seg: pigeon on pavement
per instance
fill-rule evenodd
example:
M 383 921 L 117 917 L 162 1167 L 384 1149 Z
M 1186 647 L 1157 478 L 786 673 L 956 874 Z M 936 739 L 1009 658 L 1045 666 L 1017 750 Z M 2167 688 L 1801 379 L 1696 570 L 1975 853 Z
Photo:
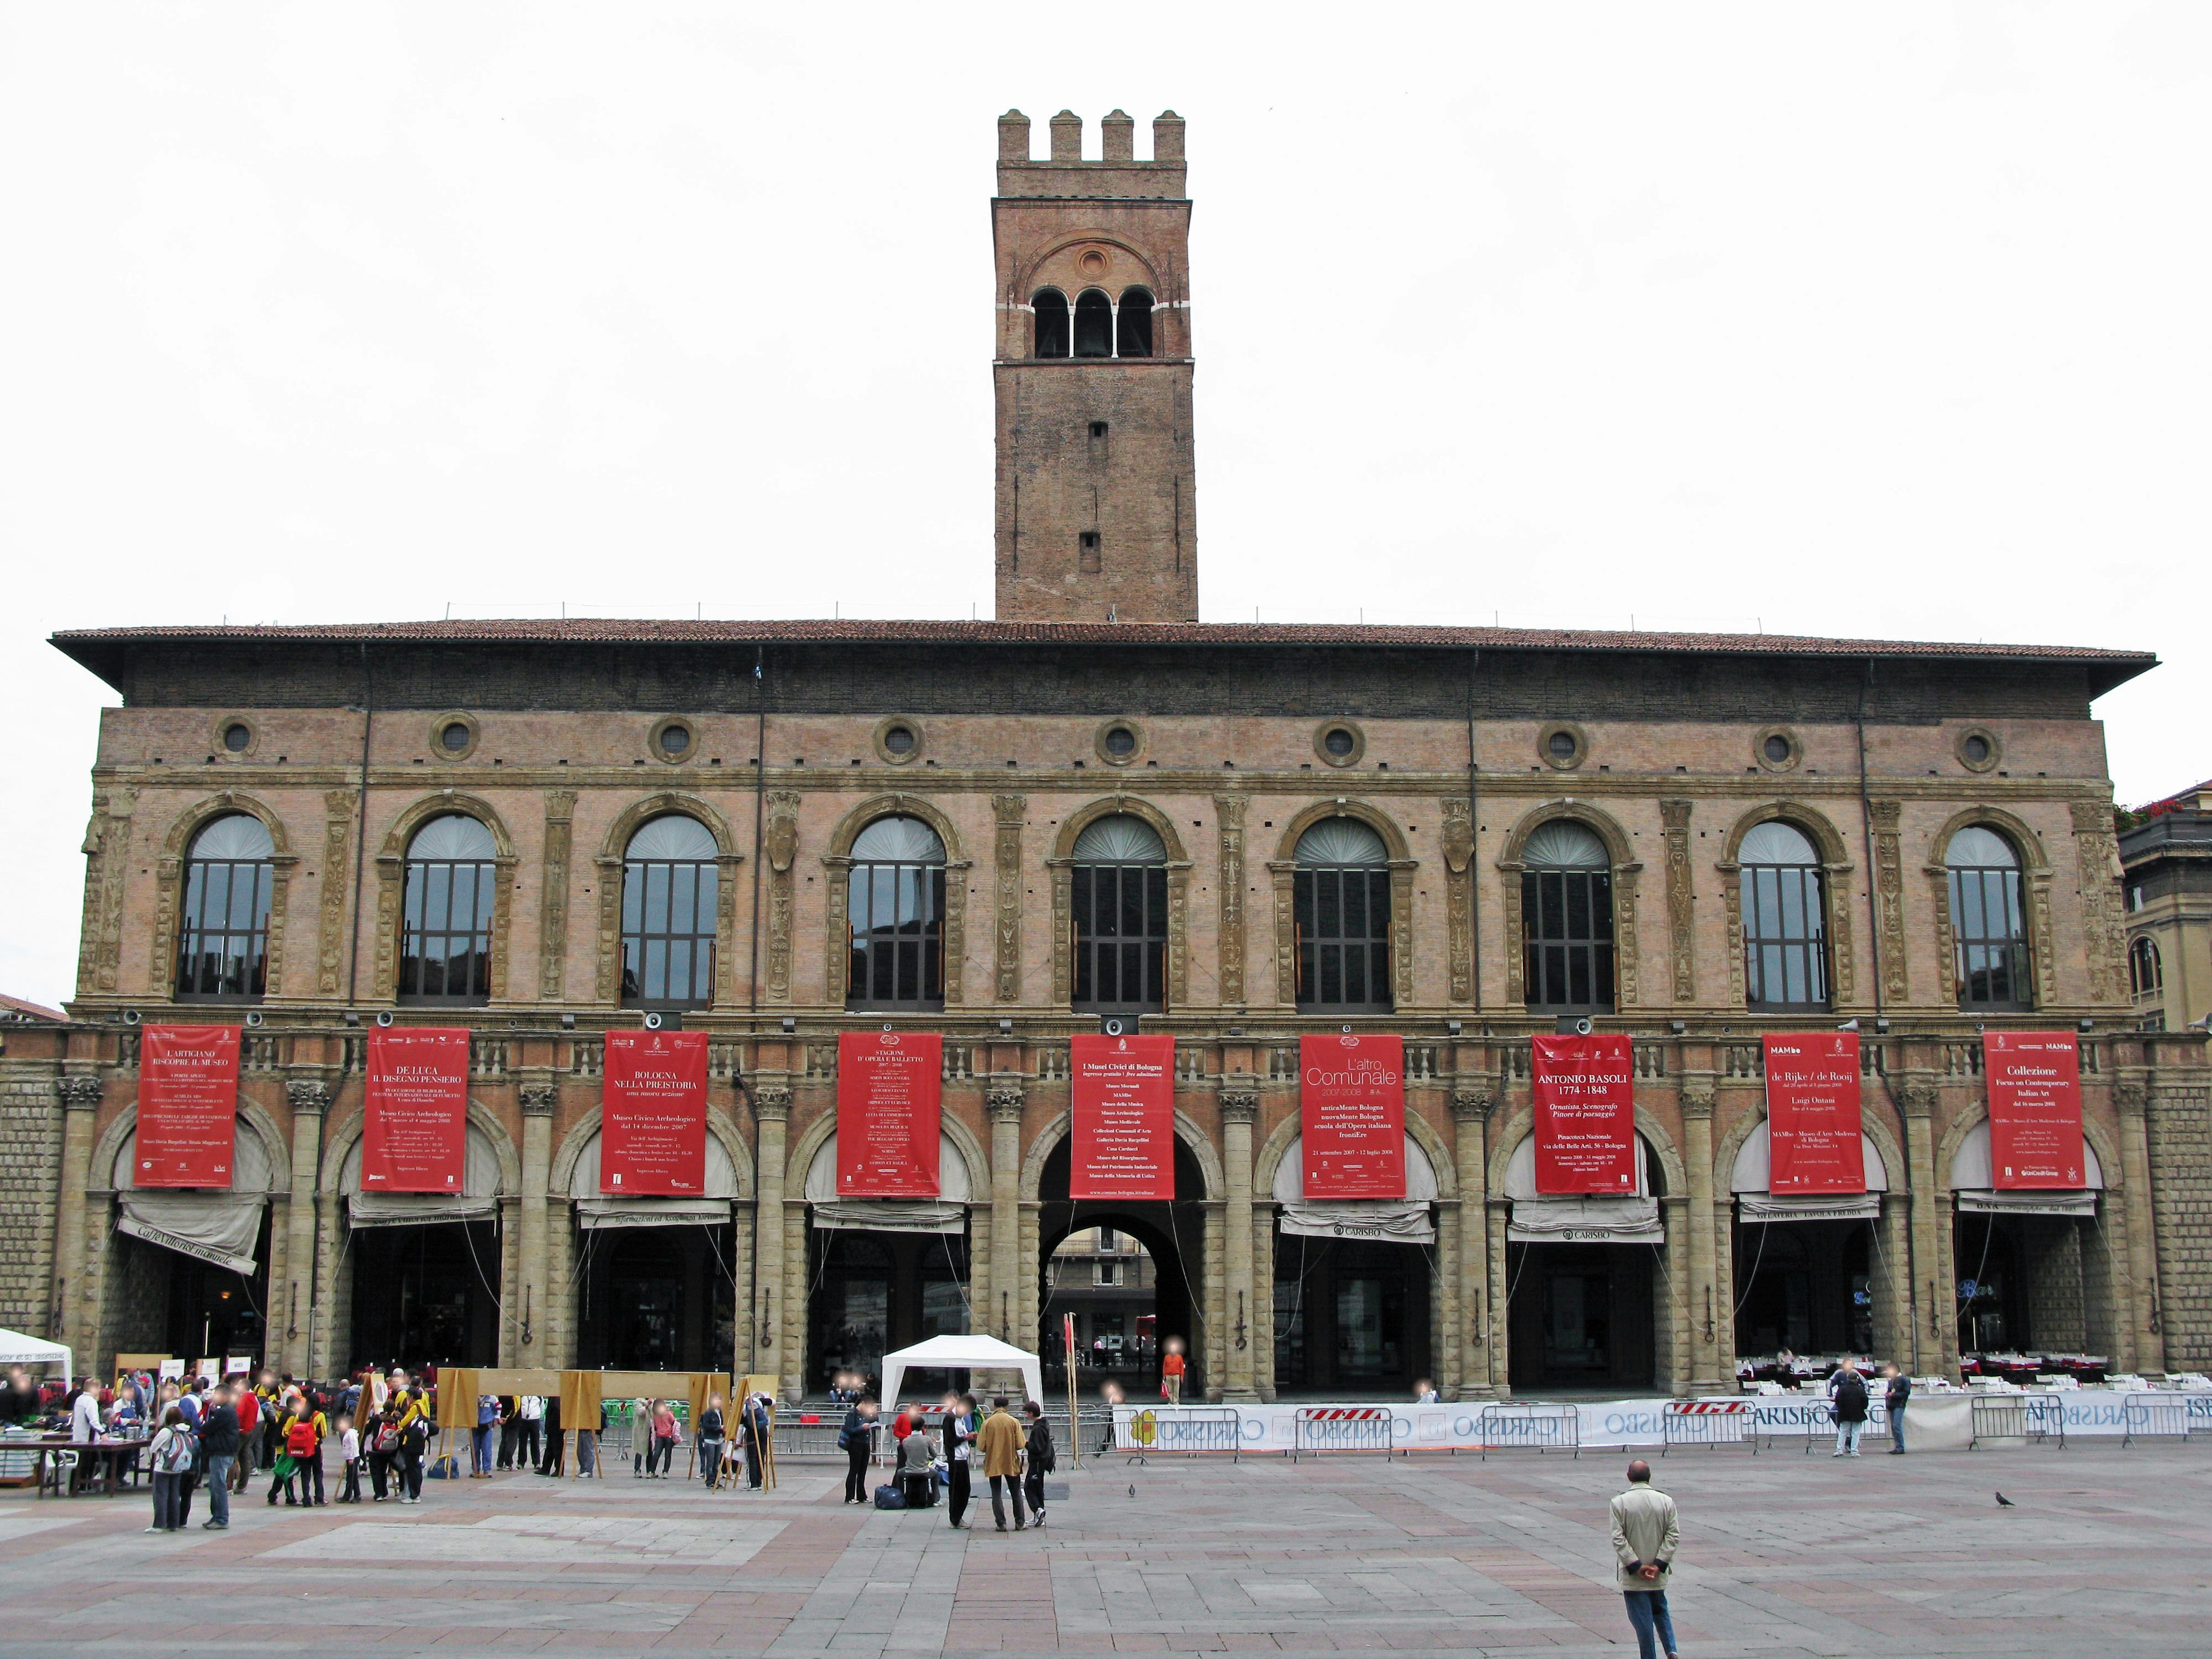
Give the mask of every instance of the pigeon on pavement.
M 2013 1502 L 2008 1498 L 2000 1491 L 1994 1493 L 1998 1506 L 2008 1508 L 2017 1507 Z

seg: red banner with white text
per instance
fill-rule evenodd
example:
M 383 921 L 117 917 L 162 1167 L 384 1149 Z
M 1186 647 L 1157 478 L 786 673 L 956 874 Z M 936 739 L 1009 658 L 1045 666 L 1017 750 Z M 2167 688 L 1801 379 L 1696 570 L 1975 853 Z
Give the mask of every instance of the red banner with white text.
M 1637 1153 L 1633 1112 L 1632 1042 L 1625 1034 L 1534 1036 L 1532 1083 L 1534 1122 L 1536 1192 L 1540 1195 L 1634 1195 L 1637 1184 Z
M 147 1024 L 140 1030 L 140 1073 L 136 1125 L 134 1185 L 143 1188 L 230 1188 L 234 1173 L 241 1028 L 234 1026 L 172 1026 Z
M 1403 1040 L 1396 1035 L 1342 1035 L 1301 1037 L 1301 1123 L 1303 1195 L 1309 1200 L 1405 1199 L 1407 1190 Z
M 1853 1194 L 1865 1192 L 1858 1035 L 1854 1031 L 1768 1034 L 1764 1042 L 1770 1150 L 1770 1192 L 1778 1194 Z
M 1984 1036 L 1994 1188 L 1998 1190 L 2079 1189 L 2087 1183 L 2077 1038 L 2070 1032 L 1988 1032 Z
M 1172 1036 L 1123 1036 L 1076 1034 L 1071 1039 L 1073 1126 L 1070 1198 L 1173 1200 L 1174 1194 L 1173 1041 Z
M 467 1030 L 375 1028 L 368 1033 L 360 1181 L 363 1192 L 459 1194 L 464 1188 L 471 1034 Z
M 602 1194 L 621 1196 L 700 1196 L 704 1191 L 707 1123 L 708 1036 L 699 1031 L 610 1031 L 605 1035 L 599 1188 Z
M 839 1037 L 837 1091 L 837 1192 L 840 1198 L 937 1198 L 940 1194 L 942 1036 L 937 1034 L 847 1032 Z

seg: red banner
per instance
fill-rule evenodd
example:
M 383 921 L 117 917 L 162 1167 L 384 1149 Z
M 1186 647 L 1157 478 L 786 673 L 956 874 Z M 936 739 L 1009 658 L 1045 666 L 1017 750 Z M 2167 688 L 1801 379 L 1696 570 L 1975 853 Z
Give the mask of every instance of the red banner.
M 840 1035 L 837 1089 L 838 1133 L 837 1190 L 840 1198 L 933 1198 L 939 1197 L 941 1121 L 942 1039 L 938 1034 L 848 1032 Z
M 1364 1199 L 1404 1200 L 1407 1192 L 1403 1040 L 1396 1035 L 1334 1035 L 1301 1037 L 1301 1117 L 1303 1194 L 1309 1200 Z
M 1632 1043 L 1627 1035 L 1605 1034 L 1587 1036 L 1535 1036 L 1532 1039 L 1536 1191 L 1540 1195 L 1633 1194 L 1636 1191 L 1637 1155 L 1633 1109 Z
M 2087 1182 L 2077 1038 L 2068 1032 L 1990 1032 L 1984 1035 L 1993 1175 L 1996 1189 L 2080 1189 Z
M 1073 1131 L 1070 1193 L 1071 1199 L 1174 1200 L 1173 1039 L 1171 1036 L 1109 1036 L 1079 1033 L 1071 1037 Z
M 1859 1038 L 1856 1032 L 1768 1034 L 1764 1040 L 1770 1149 L 1770 1192 L 1778 1194 L 1863 1194 L 1866 1190 L 1863 1143 Z
M 599 1191 L 605 1195 L 700 1196 L 705 1188 L 708 1036 L 702 1031 L 609 1031 L 605 1035 Z
M 133 1182 L 142 1188 L 230 1188 L 233 1180 L 241 1029 L 235 1026 L 142 1026 Z
M 368 1034 L 361 1176 L 363 1192 L 458 1194 L 464 1189 L 471 1033 L 467 1030 L 377 1028 Z

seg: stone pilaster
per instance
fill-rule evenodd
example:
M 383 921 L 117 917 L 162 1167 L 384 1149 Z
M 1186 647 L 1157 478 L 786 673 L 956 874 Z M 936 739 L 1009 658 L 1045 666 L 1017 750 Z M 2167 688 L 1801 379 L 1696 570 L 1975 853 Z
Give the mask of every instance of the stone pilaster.
M 319 1329 L 327 1287 L 317 1284 L 319 1198 L 318 1188 L 324 1119 L 331 1098 L 331 1087 L 318 1071 L 314 1075 L 288 1078 L 286 1090 L 292 1116 L 291 1181 L 284 1255 L 289 1288 L 288 1303 L 301 1311 L 287 1326 L 281 1364 L 294 1376 L 314 1376 L 312 1364 L 315 1347 L 328 1340 L 328 1332 Z
M 1214 796 L 1213 800 L 1218 820 L 1218 1000 L 1224 1006 L 1234 1007 L 1245 1003 L 1246 944 L 1245 817 L 1249 798 L 1240 794 Z
M 70 1347 L 79 1367 L 92 1370 L 99 1362 L 94 1351 L 100 1329 L 100 1305 L 87 1271 L 88 1188 L 92 1183 L 91 1163 L 97 1114 L 104 1090 L 96 1075 L 71 1073 L 57 1079 L 56 1089 L 65 1114 L 54 1246 L 55 1280 L 53 1302 L 57 1313 L 52 1339 Z
M 1030 1346 L 1020 1337 L 1017 1293 L 1022 1276 L 1019 1191 L 1021 1123 L 1025 1095 L 1018 1086 L 998 1084 L 987 1091 L 986 1103 L 990 1131 L 991 1228 L 990 1265 L 983 1308 L 978 1310 L 985 1330 L 1019 1347 Z
M 1912 1079 L 1897 1090 L 1901 1115 L 1909 1142 L 1906 1156 L 1910 1209 L 1911 1267 L 1917 1362 L 1923 1373 L 1959 1376 L 1955 1283 L 1949 1270 L 1949 1217 L 1938 1182 L 1936 1163 L 1937 1089 L 1931 1081 Z
M 552 1122 L 558 1091 L 548 1073 L 523 1082 L 519 1091 L 522 1117 L 521 1187 L 516 1218 L 520 1259 L 514 1325 L 516 1364 L 532 1368 L 550 1366 L 551 1319 L 555 1306 L 550 1272 L 550 1194 Z
M 1728 1309 L 1722 1302 L 1716 1254 L 1712 1122 L 1716 1096 L 1709 1079 L 1686 1083 L 1679 1097 L 1684 1130 L 1683 1155 L 1687 1190 L 1686 1244 L 1688 1391 L 1696 1395 L 1734 1389 L 1733 1364 L 1723 1366 L 1723 1336 L 1733 1349 Z
M 1226 1345 L 1221 1395 L 1226 1402 L 1256 1402 L 1258 1396 L 1252 1330 L 1261 1287 L 1255 1282 L 1253 1253 L 1252 1136 L 1258 1109 L 1257 1093 L 1240 1090 L 1225 1091 L 1220 1096 L 1226 1201 L 1224 1225 L 1225 1329 Z
M 1496 1102 L 1495 1091 L 1488 1088 L 1459 1090 L 1453 1094 L 1455 1174 L 1462 1202 L 1457 1273 L 1462 1289 L 1459 1309 L 1463 1356 L 1458 1399 L 1481 1400 L 1496 1397 L 1503 1376 L 1492 1372 L 1492 1346 L 1502 1334 L 1492 1330 L 1486 1145 L 1486 1124 Z
M 756 1224 L 754 1291 L 749 1301 L 754 1334 L 752 1370 L 781 1375 L 787 1368 L 780 1328 L 793 1321 L 803 1326 L 805 1308 L 788 1316 L 785 1306 L 785 1207 L 787 1123 L 792 1097 L 788 1086 L 757 1084 L 751 1093 L 757 1127 L 756 1164 L 757 1188 Z
M 2129 1304 L 2124 1325 L 2135 1351 L 2121 1362 L 2134 1370 L 2164 1371 L 2167 1365 L 2161 1313 L 2161 1251 L 2153 1186 L 2148 1090 L 2139 1081 L 2119 1084 L 2112 1091 L 2120 1121 L 2124 1213 L 2118 1222 L 2125 1241 Z

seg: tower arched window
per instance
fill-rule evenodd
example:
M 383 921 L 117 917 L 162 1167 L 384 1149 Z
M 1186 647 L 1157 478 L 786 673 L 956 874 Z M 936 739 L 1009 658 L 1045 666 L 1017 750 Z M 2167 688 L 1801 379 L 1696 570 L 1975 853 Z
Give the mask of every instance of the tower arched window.
M 1153 295 L 1148 289 L 1133 287 L 1123 291 L 1116 310 L 1116 356 L 1126 358 L 1146 358 L 1153 356 Z
M 1770 821 L 1756 825 L 1745 836 L 1738 853 L 1747 1006 L 1754 1011 L 1785 1011 L 1826 1008 L 1830 1000 L 1825 934 L 1824 873 L 1813 842 L 1802 830 L 1784 822 Z
M 1102 1012 L 1158 1012 L 1164 1009 L 1168 925 L 1166 849 L 1153 827 L 1131 813 L 1101 817 L 1085 828 L 1072 849 L 1071 895 L 1075 952 L 1073 1000 L 1077 1010 Z
M 622 1000 L 624 1006 L 667 1009 L 707 1006 L 712 1004 L 719 898 L 719 847 L 711 831 L 697 820 L 680 813 L 653 817 L 633 834 L 625 849 L 622 909 Z
M 2023 1010 L 2030 1006 L 2021 861 L 2016 848 L 1996 830 L 1973 824 L 1954 834 L 1946 852 L 1954 947 L 1954 970 L 1960 1007 L 1970 1010 Z
M 1554 820 L 1539 826 L 1528 838 L 1522 853 L 1522 918 L 1525 994 L 1531 1012 L 1611 1012 L 1614 1005 L 1615 956 L 1610 855 L 1602 840 L 1589 828 L 1570 820 Z
M 431 818 L 414 833 L 405 856 L 403 931 L 397 996 L 403 1004 L 477 1006 L 489 1000 L 492 927 L 496 884 L 495 845 L 489 828 L 472 816 L 452 812 Z
M 2130 944 L 2129 962 L 2131 992 L 2137 998 L 2155 995 L 2162 990 L 2162 964 L 2157 945 L 2149 936 L 2138 936 Z
M 198 830 L 185 860 L 174 994 L 179 1000 L 251 1000 L 264 996 L 274 867 L 274 846 L 270 832 L 258 817 L 243 812 L 221 815 Z
M 864 828 L 852 846 L 848 905 L 851 944 L 847 1006 L 857 1010 L 935 1010 L 944 1006 L 944 926 L 946 849 L 934 829 L 911 815 L 877 818 Z
M 1066 295 L 1054 288 L 1039 290 L 1031 301 L 1035 321 L 1033 356 L 1040 359 L 1063 359 L 1070 356 L 1070 313 Z
M 1114 356 L 1115 336 L 1113 310 L 1107 294 L 1094 289 L 1079 293 L 1075 305 L 1073 320 L 1073 356 L 1079 358 L 1102 358 Z
M 1391 1007 L 1389 951 L 1390 881 L 1386 846 L 1374 829 L 1352 817 L 1326 818 L 1304 832 L 1296 846 L 1293 884 L 1297 954 L 1297 1005 L 1303 1011 L 1337 1012 L 1387 1012 Z

